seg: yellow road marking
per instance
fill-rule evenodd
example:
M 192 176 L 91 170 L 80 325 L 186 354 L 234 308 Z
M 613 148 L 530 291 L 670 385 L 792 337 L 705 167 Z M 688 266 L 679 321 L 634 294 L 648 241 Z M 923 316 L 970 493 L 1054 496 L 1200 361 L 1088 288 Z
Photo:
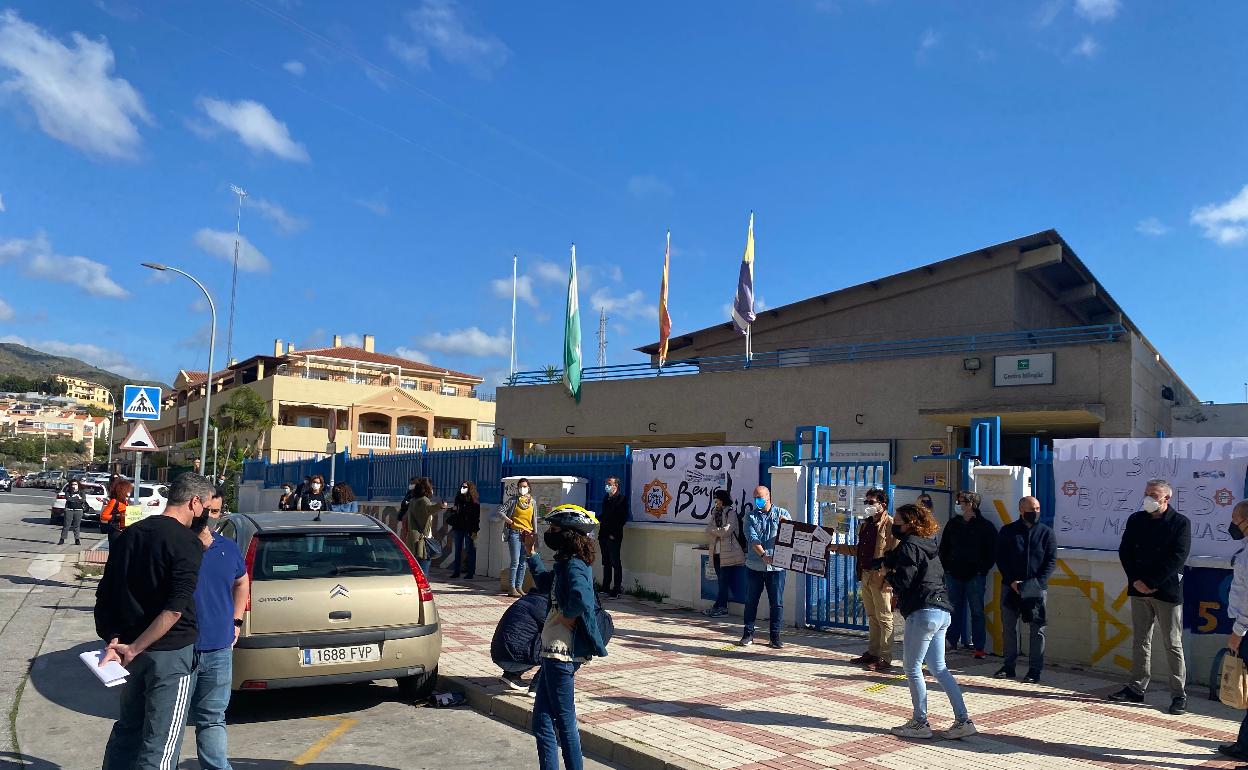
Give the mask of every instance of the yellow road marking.
M 313 717 L 323 721 L 337 721 L 341 723 L 329 733 L 317 741 L 286 766 L 286 770 L 303 767 L 317 758 L 323 751 L 334 743 L 345 733 L 359 722 L 355 719 L 339 719 L 331 717 Z

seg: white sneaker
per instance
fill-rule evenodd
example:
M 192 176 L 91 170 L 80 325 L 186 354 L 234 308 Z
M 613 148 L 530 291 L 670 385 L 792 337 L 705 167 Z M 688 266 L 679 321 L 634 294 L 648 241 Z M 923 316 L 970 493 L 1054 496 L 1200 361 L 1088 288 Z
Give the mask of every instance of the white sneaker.
M 912 719 L 905 724 L 891 729 L 890 732 L 897 737 L 915 739 L 929 739 L 933 737 L 933 732 L 927 722 L 922 722 Z
M 965 719 L 955 721 L 950 729 L 946 730 L 941 733 L 941 737 L 950 740 L 956 740 L 975 735 L 978 731 L 971 719 L 968 717 Z

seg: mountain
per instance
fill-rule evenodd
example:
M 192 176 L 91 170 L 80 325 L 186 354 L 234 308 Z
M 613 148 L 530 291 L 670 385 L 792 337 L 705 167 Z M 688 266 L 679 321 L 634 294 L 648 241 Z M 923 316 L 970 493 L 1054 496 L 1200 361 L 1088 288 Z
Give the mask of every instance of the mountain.
M 77 377 L 101 384 L 114 391 L 119 399 L 122 388 L 125 384 L 148 384 L 159 385 L 166 391 L 170 387 L 162 383 L 149 381 L 136 381 L 124 376 L 94 366 L 75 358 L 53 355 L 14 343 L 0 343 L 0 373 L 37 381 L 47 380 L 55 374 Z

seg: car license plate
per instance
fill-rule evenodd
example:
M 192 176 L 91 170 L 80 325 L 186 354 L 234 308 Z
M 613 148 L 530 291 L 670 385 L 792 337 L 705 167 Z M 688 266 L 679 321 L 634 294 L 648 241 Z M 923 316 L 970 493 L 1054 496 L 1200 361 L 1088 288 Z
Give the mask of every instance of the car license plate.
M 302 649 L 301 666 L 334 665 L 380 661 L 380 649 L 378 644 L 366 644 L 346 646 Z

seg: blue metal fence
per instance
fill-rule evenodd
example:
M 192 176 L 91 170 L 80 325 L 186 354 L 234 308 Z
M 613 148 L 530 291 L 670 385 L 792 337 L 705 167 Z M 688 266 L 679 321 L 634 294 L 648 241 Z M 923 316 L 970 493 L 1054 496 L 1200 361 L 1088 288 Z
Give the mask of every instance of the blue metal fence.
M 855 502 L 868 488 L 876 487 L 891 490 L 891 472 L 889 463 L 815 462 L 807 462 L 807 501 L 806 522 L 836 529 L 838 542 L 856 545 L 860 519 Z M 854 556 L 833 554 L 828 559 L 826 576 L 806 575 L 806 624 L 818 629 L 835 628 L 866 629 L 867 624 L 856 573 Z M 834 495 L 821 499 L 820 488 L 850 487 L 844 501 Z
M 1048 526 L 1053 527 L 1055 520 L 1055 509 L 1056 495 L 1053 466 L 1053 453 L 1051 447 L 1042 443 L 1038 437 L 1032 437 L 1031 442 L 1031 482 L 1032 494 L 1039 500 L 1041 513 L 1040 521 Z

